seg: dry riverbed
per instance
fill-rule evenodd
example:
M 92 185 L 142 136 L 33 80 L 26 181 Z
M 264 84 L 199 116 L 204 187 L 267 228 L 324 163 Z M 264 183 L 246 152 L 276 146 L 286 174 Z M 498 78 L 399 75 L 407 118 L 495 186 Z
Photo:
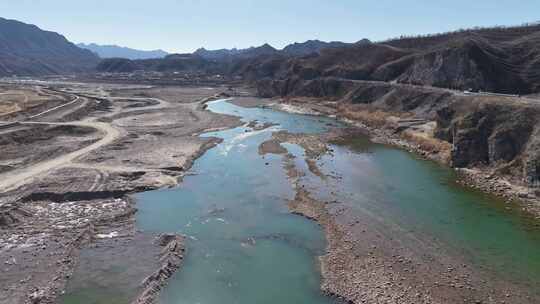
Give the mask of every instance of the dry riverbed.
M 64 103 L 69 103 L 76 96 L 81 96 L 82 102 L 38 117 L 41 125 L 29 124 L 1 130 L 0 143 L 7 153 L 0 157 L 0 178 L 6 185 L 0 200 L 0 263 L 3 273 L 0 277 L 0 303 L 54 303 L 71 286 L 78 283 L 70 280 L 77 274 L 107 266 L 94 264 L 80 255 L 83 249 L 95 256 L 113 257 L 110 263 L 139 263 L 124 275 L 130 294 L 129 301 L 135 303 L 153 303 L 170 276 L 180 267 L 184 254 L 183 237 L 174 234 L 150 235 L 136 231 L 135 224 L 136 205 L 128 196 L 132 193 L 177 185 L 189 171 L 194 160 L 217 143 L 218 139 L 197 137 L 202 132 L 239 126 L 238 118 L 213 114 L 204 110 L 204 102 L 235 93 L 223 88 L 168 87 L 160 88 L 114 85 L 84 84 L 73 85 L 65 84 L 55 89 L 66 92 Z M 369 216 L 347 208 L 341 201 L 318 201 L 302 183 L 301 177 L 308 173 L 295 166 L 294 158 L 281 143 L 294 143 L 305 150 L 307 170 L 322 180 L 339 178 L 339 176 L 325 174 L 318 164 L 320 157 L 334 152 L 329 144 L 358 132 L 363 132 L 382 142 L 401 146 L 430 158 L 444 161 L 446 147 L 439 145 L 437 153 L 391 132 L 357 123 L 356 128 L 319 135 L 291 134 L 287 132 L 275 132 L 270 140 L 258 147 L 261 155 L 269 153 L 284 155 L 284 166 L 296 191 L 296 198 L 289 203 L 291 211 L 315 220 L 324 228 L 328 242 L 327 254 L 321 257 L 322 291 L 353 303 L 536 303 L 534 299 L 519 287 L 476 269 L 458 256 L 451 255 L 412 236 L 388 234 Z M 232 102 L 241 106 L 251 107 L 264 106 L 305 113 L 305 105 L 278 105 L 275 101 L 252 98 L 236 98 Z M 338 114 L 331 105 L 309 106 L 309 113 Z M 263 129 L 271 126 L 252 122 L 254 129 Z M 6 181 L 12 178 L 19 180 L 14 185 Z
M 204 101 L 221 98 L 232 91 L 225 88 L 170 87 L 164 88 L 100 84 L 51 84 L 56 93 L 53 97 L 50 89 L 11 85 L 5 97 L 22 96 L 34 97 L 28 91 L 38 90 L 41 99 L 33 104 L 44 104 L 42 100 L 54 100 L 54 111 L 32 107 L 32 116 L 39 110 L 35 119 L 25 113 L 26 108 L 20 109 L 20 113 L 10 113 L 11 121 L 22 121 L 17 125 L 0 129 L 0 143 L 5 153 L 0 158 L 0 182 L 2 186 L 0 198 L 0 289 L 0 303 L 56 303 L 69 284 L 74 271 L 81 271 L 80 254 L 84 248 L 96 248 L 95 254 L 105 254 L 117 252 L 141 254 L 141 263 L 129 276 L 134 287 L 132 303 L 152 303 L 165 282 L 179 266 L 183 258 L 183 238 L 175 235 L 141 237 L 134 226 L 136 207 L 129 197 L 131 193 L 177 185 L 189 170 L 194 160 L 219 141 L 213 138 L 198 138 L 198 134 L 211 130 L 233 127 L 239 124 L 238 118 L 214 114 L 204 110 Z M 112 248 L 108 251 L 100 252 L 101 248 Z M 100 268 L 99 264 L 87 266 Z

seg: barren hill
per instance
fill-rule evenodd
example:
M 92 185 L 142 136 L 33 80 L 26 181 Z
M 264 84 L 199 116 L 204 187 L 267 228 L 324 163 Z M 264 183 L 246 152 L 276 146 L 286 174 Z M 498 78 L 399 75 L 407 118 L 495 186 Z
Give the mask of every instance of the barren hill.
M 280 51 L 268 45 L 240 50 L 236 49 L 229 50 L 225 49 L 213 51 L 201 49 L 188 56 L 149 61 L 141 60 L 132 62 L 112 60 L 103 61 L 98 71 L 124 72 L 136 69 L 157 71 L 196 70 L 201 73 L 217 73 L 243 78 L 252 83 L 262 80 L 312 80 L 321 77 L 331 77 L 355 80 L 370 80 L 411 84 L 465 90 L 518 94 L 530 94 L 540 91 L 540 24 L 503 28 L 472 29 L 440 34 L 415 37 L 405 37 L 379 42 L 371 42 L 365 39 L 353 44 L 334 42 L 328 43 L 314 40 L 290 45 Z
M 29 76 L 53 74 L 62 74 L 89 71 L 99 62 L 98 56 L 87 50 L 81 49 L 69 41 L 63 36 L 57 33 L 42 30 L 36 26 L 27 24 L 17 21 L 0 18 L 0 76 L 11 76 L 15 75 Z
M 324 49 L 317 55 L 302 58 L 298 57 L 292 60 L 283 57 L 281 64 L 274 64 L 275 70 L 269 71 L 265 74 L 278 79 L 297 78 L 306 80 L 329 76 L 357 80 L 394 81 L 404 83 L 461 89 L 468 89 L 507 93 L 524 94 L 540 91 L 540 25 L 528 25 L 517 27 L 468 30 L 429 36 L 396 39 L 377 43 L 359 44 L 337 48 Z M 255 66 L 260 66 L 268 59 L 260 59 L 260 61 L 246 63 Z
M 301 56 L 319 52 L 324 49 L 329 48 L 335 48 L 348 46 L 350 44 L 346 43 L 337 41 L 330 42 L 326 42 L 318 40 L 309 40 L 302 43 L 294 43 L 287 46 L 281 51 L 288 55 L 297 56 Z

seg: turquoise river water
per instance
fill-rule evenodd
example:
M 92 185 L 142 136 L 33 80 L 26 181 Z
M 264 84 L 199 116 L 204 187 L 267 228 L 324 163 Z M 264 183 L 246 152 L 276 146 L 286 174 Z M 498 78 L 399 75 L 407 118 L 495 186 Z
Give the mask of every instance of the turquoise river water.
M 335 301 L 322 295 L 319 288 L 320 278 L 317 256 L 324 254 L 325 242 L 323 232 L 315 222 L 288 213 L 286 202 L 295 195 L 282 166 L 282 155 L 259 155 L 257 147 L 277 130 L 302 133 L 319 133 L 340 124 L 328 118 L 291 114 L 263 108 L 241 108 L 225 101 L 210 102 L 208 108 L 214 112 L 239 116 L 244 121 L 270 122 L 277 125 L 261 131 L 254 131 L 246 126 L 202 135 L 222 138 L 223 142 L 197 160 L 191 170 L 197 174 L 186 176 L 180 187 L 137 194 L 137 224 L 139 229 L 151 233 L 175 232 L 187 235 L 187 254 L 181 270 L 175 274 L 162 294 L 160 302 L 165 304 L 272 303 L 331 303 Z M 322 172 L 338 172 L 344 178 L 324 180 L 308 174 L 303 181 L 320 199 L 337 200 L 378 219 L 383 225 L 412 234 L 416 232 L 488 269 L 533 286 L 540 282 L 540 227 L 537 220 L 491 197 L 456 185 L 453 171 L 430 162 L 418 159 L 405 151 L 373 143 L 366 138 L 357 138 L 345 145 L 333 146 L 334 153 L 323 157 L 319 162 Z M 76 303 L 82 293 L 88 300 L 88 291 L 74 288 L 65 303 Z M 302 148 L 287 143 L 288 150 L 297 156 L 296 162 L 302 162 Z M 111 303 L 97 297 L 88 303 Z

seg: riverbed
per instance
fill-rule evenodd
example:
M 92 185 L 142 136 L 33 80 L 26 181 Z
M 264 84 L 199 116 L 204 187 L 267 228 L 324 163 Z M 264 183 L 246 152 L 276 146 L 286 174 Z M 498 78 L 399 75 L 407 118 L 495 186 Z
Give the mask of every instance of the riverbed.
M 454 259 L 480 269 L 484 280 L 497 277 L 537 294 L 540 280 L 540 228 L 538 221 L 514 207 L 492 197 L 458 185 L 453 171 L 398 149 L 373 143 L 361 135 L 330 144 L 331 151 L 315 161 L 323 175 L 313 174 L 306 162 L 306 151 L 296 144 L 284 144 L 302 175 L 297 185 L 293 185 L 284 168 L 284 155 L 258 153 L 260 144 L 272 138 L 273 132 L 284 131 L 291 133 L 317 134 L 345 126 L 330 118 L 287 113 L 265 108 L 245 108 L 221 100 L 208 103 L 208 111 L 241 117 L 245 125 L 232 129 L 206 133 L 200 136 L 222 138 L 222 142 L 198 159 L 179 187 L 137 194 L 137 228 L 147 233 L 177 233 L 186 235 L 187 252 L 183 266 L 173 277 L 161 295 L 160 303 L 333 303 L 337 300 L 321 293 L 321 275 L 318 257 L 328 253 L 324 230 L 315 222 L 289 212 L 287 203 L 294 198 L 298 187 L 306 188 L 316 200 L 327 203 L 329 212 L 338 218 L 341 212 L 360 215 L 385 238 L 402 239 L 406 246 L 416 247 L 419 256 L 428 251 L 458 258 Z M 67 303 L 76 303 L 78 293 L 89 293 L 77 286 L 69 286 Z M 105 299 L 97 297 L 92 303 L 107 303 Z M 96 295 L 101 291 L 93 290 Z

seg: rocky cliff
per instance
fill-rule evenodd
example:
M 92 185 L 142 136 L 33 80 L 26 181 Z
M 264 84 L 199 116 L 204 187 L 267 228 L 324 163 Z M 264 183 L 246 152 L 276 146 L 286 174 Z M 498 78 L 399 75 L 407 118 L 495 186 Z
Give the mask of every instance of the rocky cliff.
M 437 111 L 436 119 L 438 126 L 436 136 L 453 144 L 452 162 L 455 167 L 488 166 L 495 168 L 499 174 L 512 176 L 529 183 L 540 180 L 540 107 L 534 104 L 524 104 L 503 98 L 458 98 Z

